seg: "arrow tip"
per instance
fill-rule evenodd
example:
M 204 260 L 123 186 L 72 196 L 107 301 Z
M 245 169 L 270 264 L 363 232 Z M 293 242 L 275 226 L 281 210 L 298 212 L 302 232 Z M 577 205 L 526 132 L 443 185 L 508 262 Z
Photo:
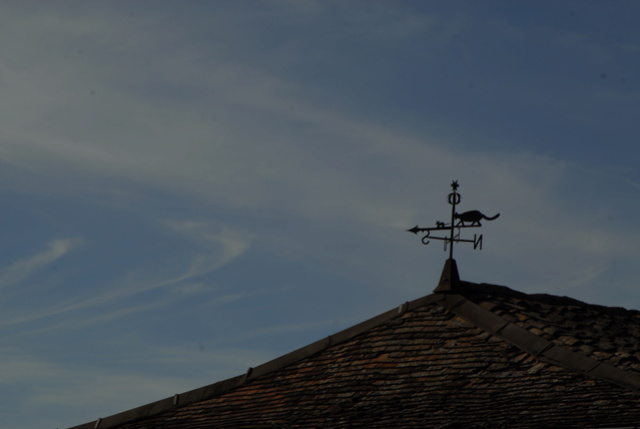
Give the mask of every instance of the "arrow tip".
M 415 234 L 417 234 L 418 233 L 420 229 L 418 225 L 416 225 L 416 226 L 410 229 L 408 229 L 405 231 L 411 232 Z

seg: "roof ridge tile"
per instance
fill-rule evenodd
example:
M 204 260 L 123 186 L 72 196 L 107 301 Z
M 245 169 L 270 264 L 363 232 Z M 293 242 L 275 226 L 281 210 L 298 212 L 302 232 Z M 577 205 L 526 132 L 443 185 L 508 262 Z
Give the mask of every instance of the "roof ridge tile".
M 608 363 L 596 360 L 583 354 L 567 349 L 548 340 L 505 319 L 462 295 L 456 294 L 447 294 L 441 304 L 455 314 L 478 327 L 534 356 L 541 361 L 562 367 L 569 370 L 585 374 L 591 377 L 629 389 L 635 392 L 640 391 L 640 375 L 635 373 L 618 368 Z

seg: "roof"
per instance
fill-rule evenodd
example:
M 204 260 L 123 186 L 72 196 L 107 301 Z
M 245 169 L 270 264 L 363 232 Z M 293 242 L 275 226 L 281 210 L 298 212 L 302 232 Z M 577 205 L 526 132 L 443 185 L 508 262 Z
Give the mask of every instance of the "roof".
M 632 427 L 640 421 L 640 312 L 588 304 L 570 298 L 541 294 L 530 295 L 500 286 L 459 281 L 454 260 L 453 275 L 446 266 L 436 293 L 404 304 L 369 320 L 254 368 L 239 376 L 79 426 L 72 429 L 230 428 L 349 428 L 353 427 L 406 428 L 597 428 Z

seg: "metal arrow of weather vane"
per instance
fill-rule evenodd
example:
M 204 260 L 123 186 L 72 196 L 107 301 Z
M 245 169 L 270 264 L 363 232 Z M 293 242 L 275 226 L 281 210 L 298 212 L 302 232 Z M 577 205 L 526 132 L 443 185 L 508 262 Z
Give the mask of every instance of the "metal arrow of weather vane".
M 482 249 L 482 244 L 483 236 L 475 234 L 473 239 L 462 239 L 460 236 L 462 228 L 476 228 L 481 227 L 481 220 L 496 220 L 500 215 L 499 213 L 492 217 L 488 217 L 476 209 L 458 214 L 455 207 L 460 203 L 461 197 L 457 190 L 459 186 L 457 181 L 453 181 L 451 185 L 453 191 L 448 196 L 448 202 L 452 206 L 451 215 L 451 220 L 449 224 L 439 221 L 436 222 L 436 227 L 426 228 L 422 228 L 417 225 L 407 231 L 411 232 L 417 235 L 419 233 L 425 233 L 422 239 L 422 243 L 426 245 L 430 243 L 430 239 L 444 241 L 444 248 L 445 252 L 449 247 L 449 259 L 453 259 L 453 243 L 472 243 L 474 248 L 478 248 Z M 437 231 L 448 232 L 450 236 L 432 236 L 431 233 Z

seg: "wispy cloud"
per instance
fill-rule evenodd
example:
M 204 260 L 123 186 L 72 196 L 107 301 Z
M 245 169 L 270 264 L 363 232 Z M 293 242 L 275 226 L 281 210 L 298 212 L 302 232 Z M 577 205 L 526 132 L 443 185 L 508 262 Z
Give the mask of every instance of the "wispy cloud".
M 74 299 L 51 306 L 23 311 L 12 319 L 3 321 L 7 324 L 15 324 L 24 323 L 47 317 L 65 314 L 69 317 L 71 313 L 119 301 L 125 298 L 160 288 L 171 288 L 184 292 L 194 292 L 194 279 L 216 270 L 230 263 L 244 254 L 250 248 L 251 238 L 245 233 L 241 233 L 226 227 L 212 225 L 206 222 L 178 221 L 164 221 L 165 225 L 197 242 L 192 248 L 193 254 L 179 273 L 164 273 L 160 278 L 157 273 L 138 270 L 129 272 L 124 280 L 112 285 L 101 285 L 100 291 L 85 299 Z M 10 267 L 5 276 L 15 282 L 25 278 L 28 274 L 68 252 L 75 242 L 59 240 L 51 243 L 48 250 L 27 260 L 19 262 Z M 89 317 L 82 315 L 83 324 L 102 322 L 133 313 L 147 310 L 170 303 L 170 298 L 165 298 L 151 303 L 117 306 L 105 313 Z M 238 299 L 238 294 L 221 296 L 221 301 L 228 302 Z M 68 320 L 48 327 L 57 329 L 70 325 Z
M 57 239 L 52 241 L 47 244 L 46 249 L 39 253 L 29 257 L 21 259 L 4 268 L 0 268 L 0 288 L 5 287 L 19 283 L 23 281 L 47 266 L 71 252 L 83 244 L 83 240 L 78 237 L 73 239 Z
M 188 236 L 193 239 L 208 242 L 216 251 L 209 255 L 202 255 L 194 260 L 186 274 L 186 278 L 196 276 L 219 268 L 242 256 L 250 247 L 252 239 L 248 233 L 232 229 L 223 225 L 216 225 L 210 222 L 198 221 L 188 221 L 166 220 L 164 223 L 172 229 Z M 210 260 L 215 257 L 215 261 Z

